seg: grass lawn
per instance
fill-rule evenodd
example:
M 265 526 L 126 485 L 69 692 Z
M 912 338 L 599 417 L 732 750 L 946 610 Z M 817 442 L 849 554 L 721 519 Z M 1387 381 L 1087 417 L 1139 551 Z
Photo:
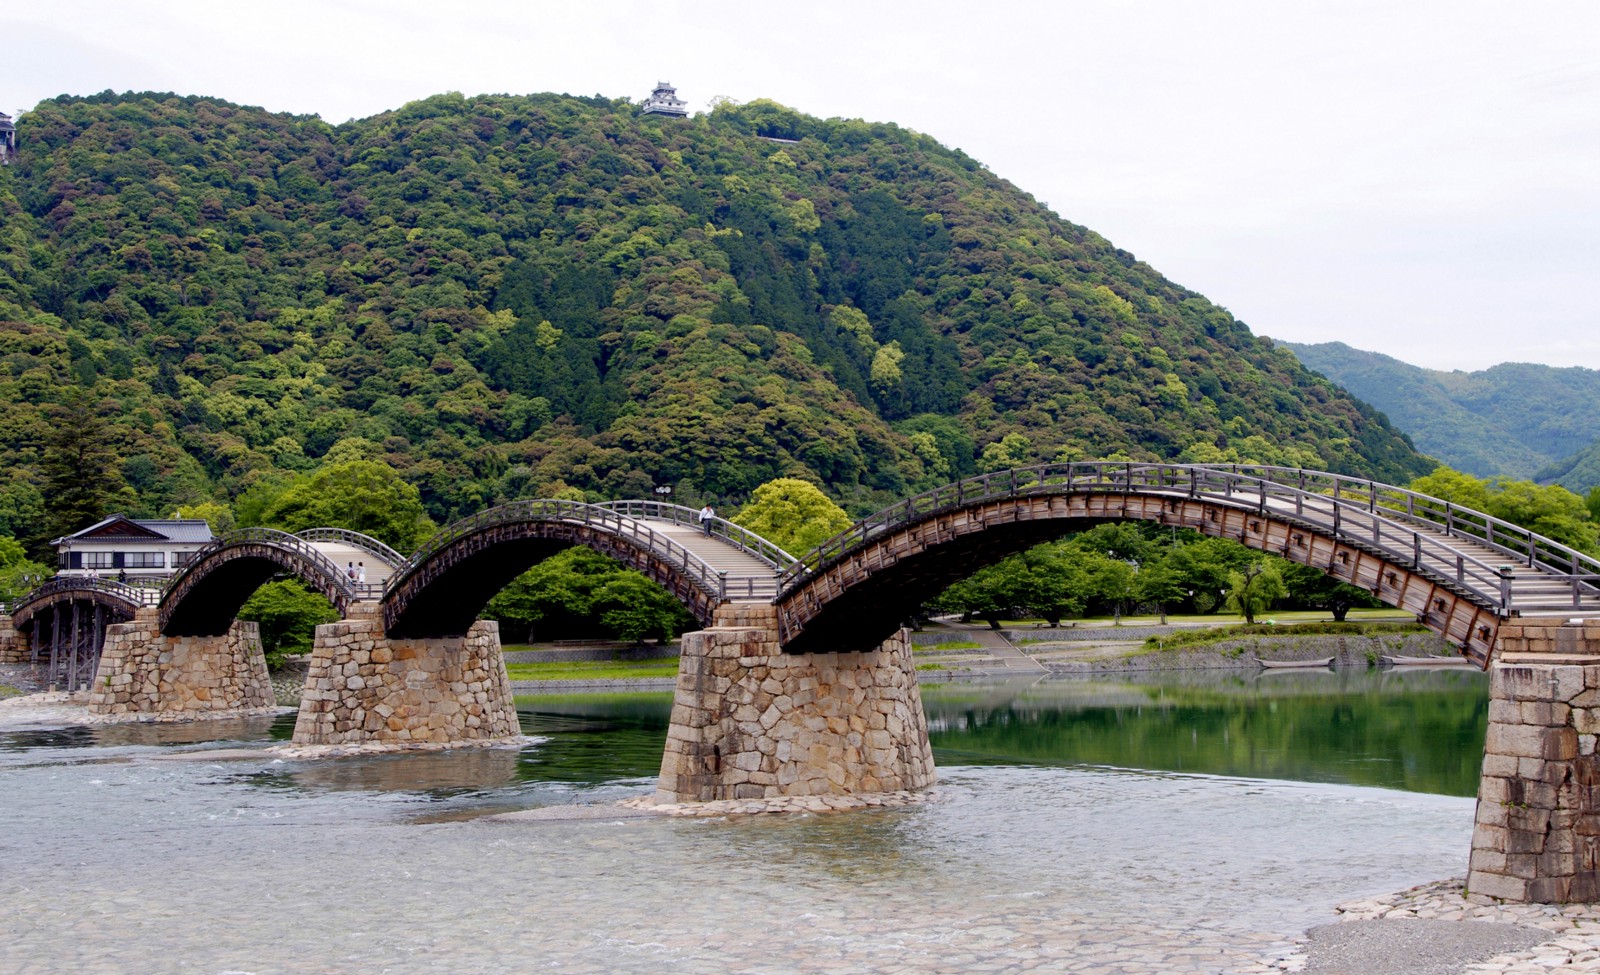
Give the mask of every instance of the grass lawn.
M 677 678 L 679 663 L 677 657 L 634 661 L 582 661 L 539 663 L 507 663 L 510 680 L 517 681 L 600 680 L 638 678 Z
M 970 640 L 954 638 L 948 641 L 930 644 L 913 644 L 913 653 L 935 653 L 955 650 L 974 649 L 980 649 L 983 644 Z

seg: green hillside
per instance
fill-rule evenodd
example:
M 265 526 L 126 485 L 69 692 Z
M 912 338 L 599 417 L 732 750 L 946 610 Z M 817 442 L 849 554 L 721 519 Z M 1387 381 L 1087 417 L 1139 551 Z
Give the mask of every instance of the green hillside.
M 331 451 L 386 461 L 419 490 L 429 514 L 441 523 L 494 502 L 567 490 L 596 499 L 648 495 L 654 485 L 673 484 L 679 500 L 736 500 L 775 475 L 812 478 L 855 513 L 984 467 L 1118 454 L 1134 459 L 1247 460 L 1314 466 L 1402 481 L 1432 466 L 1382 418 L 1199 295 L 1179 287 L 1089 230 L 1064 221 L 963 154 L 895 125 L 812 118 L 763 101 L 685 119 L 642 116 L 625 99 L 441 95 L 343 126 L 195 97 L 110 93 L 45 102 L 19 119 L 19 159 L 0 178 L 0 533 L 37 536 L 48 506 L 41 461 L 73 408 L 103 418 L 109 455 L 91 469 L 130 515 L 167 514 L 177 503 L 236 502 L 253 487 L 314 466 Z
M 1479 372 L 1437 371 L 1411 365 L 1381 354 L 1357 350 L 1338 342 L 1313 345 L 1282 343 L 1310 368 L 1332 379 L 1356 396 L 1382 410 L 1394 424 L 1411 435 L 1418 448 L 1460 470 L 1482 477 L 1499 475 L 1561 484 L 1581 494 L 1600 482 L 1594 463 L 1585 464 L 1576 455 L 1600 441 L 1600 415 L 1592 407 L 1600 397 L 1600 371 L 1577 367 L 1560 368 L 1527 363 L 1504 363 Z

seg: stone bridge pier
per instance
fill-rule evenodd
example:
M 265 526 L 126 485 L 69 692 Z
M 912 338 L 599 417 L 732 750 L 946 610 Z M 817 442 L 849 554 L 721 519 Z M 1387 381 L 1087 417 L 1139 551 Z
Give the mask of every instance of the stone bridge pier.
M 161 634 L 155 608 L 139 609 L 133 621 L 108 626 L 99 666 L 90 690 L 88 709 L 91 714 L 108 715 L 144 714 L 159 720 L 185 720 L 274 707 L 273 695 L 256 622 L 235 621 L 221 636 L 170 636 Z
M 295 744 L 430 743 L 440 744 L 510 738 L 520 732 L 496 622 L 478 620 L 464 636 L 429 639 L 398 639 L 385 636 L 378 603 L 357 603 L 346 619 L 317 627 L 310 666 L 293 737 Z
M 1469 893 L 1518 902 L 1564 903 L 1600 901 L 1600 696 L 1600 619 L 1569 622 L 1510 619 L 1499 626 L 1496 661 L 1491 668 L 1490 710 L 1467 886 Z
M 28 663 L 30 659 L 29 647 L 16 631 L 11 616 L 0 613 L 0 664 L 19 664 Z
M 914 790 L 932 786 L 935 774 L 926 723 L 906 630 L 869 652 L 785 654 L 780 648 L 775 606 L 729 603 L 718 610 L 712 628 L 684 635 L 673 709 L 657 792 L 657 801 L 677 802 Z

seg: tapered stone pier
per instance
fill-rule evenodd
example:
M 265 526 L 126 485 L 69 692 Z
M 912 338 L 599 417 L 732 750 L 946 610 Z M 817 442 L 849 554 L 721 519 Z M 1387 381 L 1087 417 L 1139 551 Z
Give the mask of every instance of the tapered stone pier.
M 771 605 L 729 604 L 718 610 L 714 627 L 683 636 L 679 677 L 657 793 L 658 802 L 685 802 L 815 795 L 838 795 L 923 789 L 933 784 L 936 775 L 907 633 L 903 630 L 871 652 L 786 654 L 779 648 L 776 611 Z
M 1567 623 L 1513 620 L 1501 624 L 1492 676 L 1490 708 L 1467 887 L 1469 893 L 1515 902 L 1563 903 L 1600 901 L 1600 678 L 1600 620 Z
M 222 636 L 167 636 L 160 634 L 155 608 L 140 609 L 131 622 L 108 626 L 99 666 L 90 690 L 88 709 L 92 715 L 142 715 L 157 720 L 181 720 L 224 716 L 273 707 L 273 697 L 257 623 L 235 621 Z
M 496 621 L 476 621 L 463 637 L 396 640 L 385 636 L 376 603 L 355 606 L 347 619 L 318 627 L 293 739 L 295 744 L 320 745 L 387 743 L 395 745 L 489 741 L 517 736 L 519 728 Z
M 0 614 L 0 664 L 19 664 L 29 662 L 30 657 L 29 648 L 14 628 L 12 618 L 5 614 Z

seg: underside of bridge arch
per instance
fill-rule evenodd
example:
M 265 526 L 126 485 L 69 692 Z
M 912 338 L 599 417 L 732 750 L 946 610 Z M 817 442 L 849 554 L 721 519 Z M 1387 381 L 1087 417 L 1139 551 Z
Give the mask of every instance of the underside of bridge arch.
M 1470 601 L 1463 592 L 1363 548 L 1356 539 L 1328 537 L 1315 527 L 1241 506 L 1171 495 L 1098 492 L 1023 495 L 950 508 L 895 528 L 817 569 L 804 583 L 779 595 L 778 606 L 780 641 L 787 652 L 849 652 L 867 649 L 885 640 L 927 600 L 981 568 L 1027 548 L 1103 522 L 1139 520 L 1195 529 L 1206 535 L 1222 537 L 1314 567 L 1343 582 L 1365 589 L 1384 602 L 1405 610 L 1455 644 L 1479 666 L 1486 666 L 1501 622 L 1497 614 Z
M 427 557 L 394 585 L 385 599 L 383 611 L 386 635 L 397 638 L 434 638 L 465 635 L 490 600 L 520 574 L 542 561 L 575 544 L 587 547 L 647 576 L 677 598 L 702 624 L 710 625 L 717 600 L 695 585 L 672 564 L 626 538 L 584 524 L 538 520 L 500 524 L 463 537 Z
M 291 575 L 330 600 L 342 615 L 348 611 L 349 596 L 343 587 L 319 565 L 291 551 L 262 543 L 248 543 L 215 551 L 192 566 L 162 600 L 159 609 L 160 633 L 171 636 L 221 636 L 227 633 L 244 603 L 265 583 L 280 575 Z

